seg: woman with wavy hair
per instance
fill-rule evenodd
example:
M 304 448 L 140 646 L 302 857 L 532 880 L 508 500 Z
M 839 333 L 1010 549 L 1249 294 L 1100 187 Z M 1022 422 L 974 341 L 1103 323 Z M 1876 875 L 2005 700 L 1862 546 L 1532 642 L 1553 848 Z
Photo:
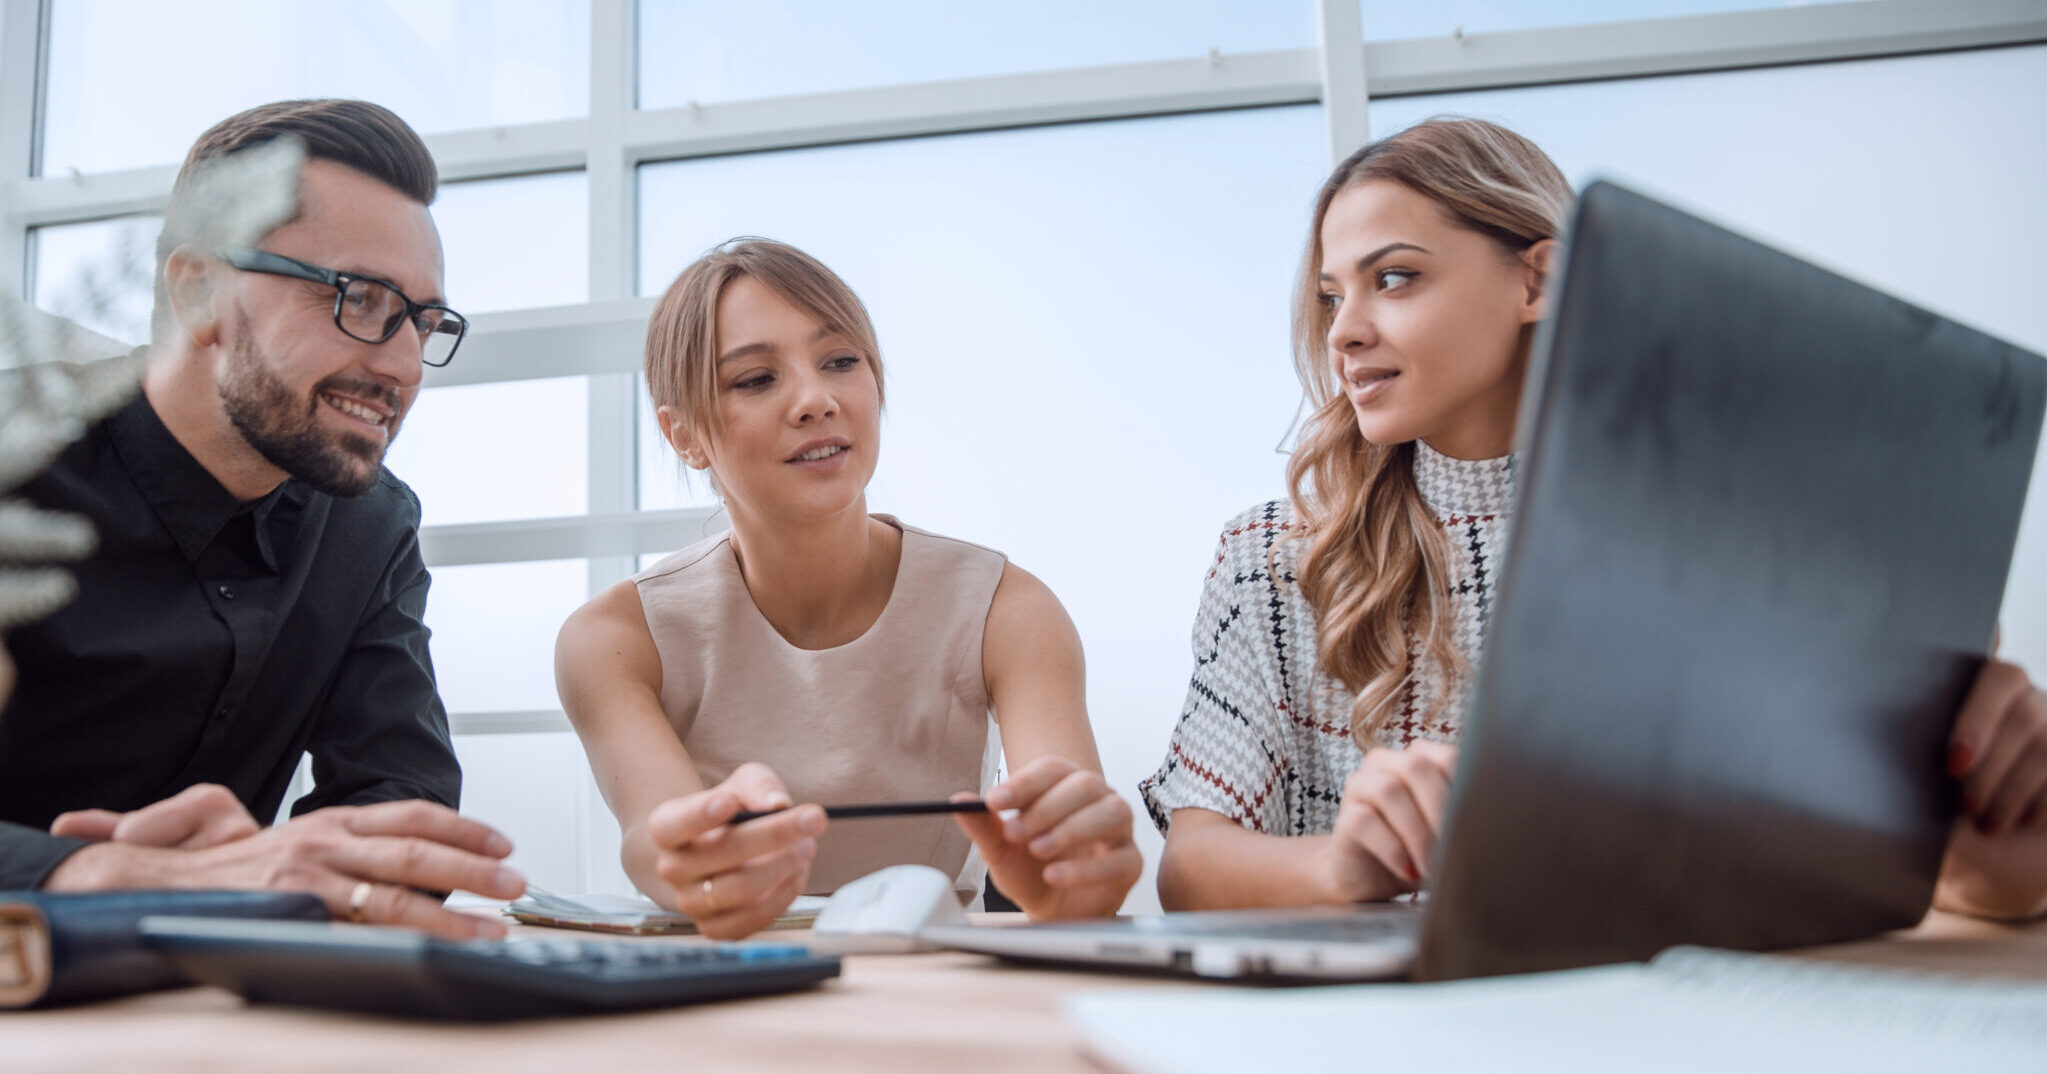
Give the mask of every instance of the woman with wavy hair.
M 1437 118 L 1365 147 L 1339 165 L 1318 194 L 1294 303 L 1294 354 L 1310 413 L 1288 471 L 1289 497 L 1248 510 L 1226 524 L 1193 631 L 1195 671 L 1164 765 L 1139 788 L 1154 821 L 1167 836 L 1158 887 L 1168 909 L 1332 903 L 1387 899 L 1424 885 L 1451 780 L 1466 691 L 1482 652 L 1509 526 L 1515 462 L 1510 452 L 1531 342 L 1573 196 L 1560 170 L 1528 139 L 1481 119 Z M 2047 704 L 2016 667 L 1992 660 L 1958 720 L 1951 763 L 1971 815 L 1951 843 L 1939 905 L 1998 916 L 2047 911 Z

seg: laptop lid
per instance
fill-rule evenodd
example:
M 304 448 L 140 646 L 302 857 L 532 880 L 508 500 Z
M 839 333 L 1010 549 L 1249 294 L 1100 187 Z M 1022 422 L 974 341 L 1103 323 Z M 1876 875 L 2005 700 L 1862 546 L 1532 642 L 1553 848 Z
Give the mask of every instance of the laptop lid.
M 1955 804 L 1943 767 L 1950 724 L 1991 643 L 2040 430 L 2046 374 L 2041 358 L 1613 185 L 1594 182 L 1581 196 L 1552 315 L 1538 333 L 1521 418 L 1516 525 L 1466 731 L 1417 973 L 1441 979 L 1639 959 L 1678 943 L 1761 949 L 1850 939 L 1914 924 L 1927 908 Z

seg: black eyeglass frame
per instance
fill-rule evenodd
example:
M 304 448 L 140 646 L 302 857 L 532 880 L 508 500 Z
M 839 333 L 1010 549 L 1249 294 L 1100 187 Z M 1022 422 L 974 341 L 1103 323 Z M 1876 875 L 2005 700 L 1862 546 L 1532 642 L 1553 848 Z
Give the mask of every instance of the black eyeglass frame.
M 470 323 L 465 316 L 443 304 L 415 302 L 393 283 L 378 277 L 332 270 L 266 251 L 243 247 L 225 247 L 214 252 L 222 261 L 238 270 L 298 279 L 324 284 L 336 288 L 333 318 L 337 328 L 351 338 L 371 344 L 381 344 L 392 338 L 405 325 L 415 325 L 420 312 L 437 310 L 453 318 L 459 326 L 454 343 L 439 362 L 428 360 L 422 347 L 422 364 L 438 368 L 449 364 L 465 338 Z M 394 319 L 381 337 L 372 339 L 350 330 L 343 321 L 343 307 L 348 285 L 358 280 L 386 287 L 406 305 L 404 317 Z

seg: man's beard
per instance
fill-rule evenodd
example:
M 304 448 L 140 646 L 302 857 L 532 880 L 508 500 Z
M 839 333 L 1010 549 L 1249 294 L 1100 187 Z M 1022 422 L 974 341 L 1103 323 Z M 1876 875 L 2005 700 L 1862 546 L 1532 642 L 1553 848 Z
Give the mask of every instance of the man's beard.
M 248 316 L 241 314 L 232 361 L 217 385 L 227 417 L 242 436 L 266 461 L 321 493 L 344 498 L 358 497 L 376 486 L 384 453 L 397 430 L 395 420 L 382 444 L 368 437 L 322 429 L 318 413 L 322 393 L 329 391 L 379 403 L 396 414 L 403 405 L 398 392 L 390 387 L 339 375 L 328 377 L 314 386 L 307 398 L 299 399 L 255 354 Z

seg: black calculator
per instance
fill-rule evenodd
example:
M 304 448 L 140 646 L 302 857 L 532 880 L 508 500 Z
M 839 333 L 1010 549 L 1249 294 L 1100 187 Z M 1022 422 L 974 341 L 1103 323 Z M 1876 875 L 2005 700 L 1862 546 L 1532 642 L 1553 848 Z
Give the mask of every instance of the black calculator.
M 520 937 L 506 940 L 444 941 L 405 929 L 331 923 L 212 918 L 149 916 L 139 923 L 143 939 L 194 981 L 232 989 L 252 1002 L 311 1006 L 426 1019 L 497 1020 L 656 1008 L 799 989 L 839 974 L 839 961 L 797 945 L 765 943 L 688 944 L 639 940 L 594 940 Z

